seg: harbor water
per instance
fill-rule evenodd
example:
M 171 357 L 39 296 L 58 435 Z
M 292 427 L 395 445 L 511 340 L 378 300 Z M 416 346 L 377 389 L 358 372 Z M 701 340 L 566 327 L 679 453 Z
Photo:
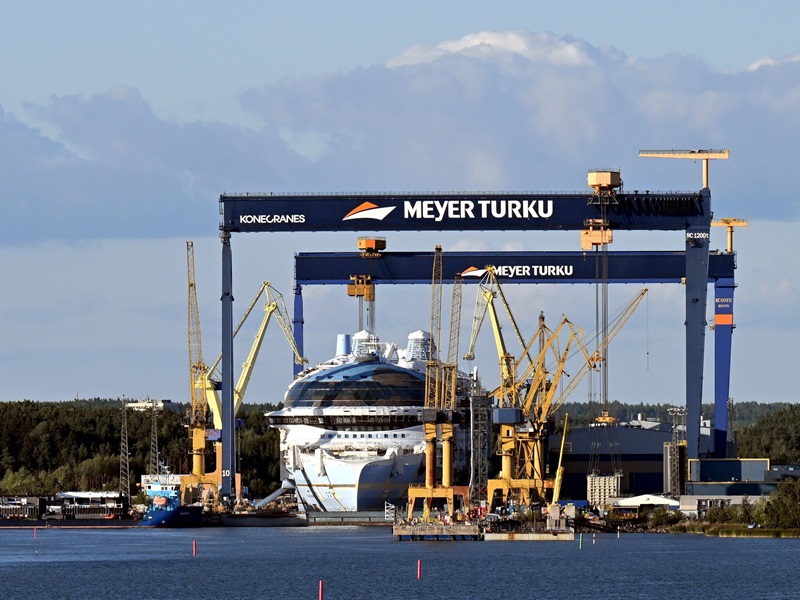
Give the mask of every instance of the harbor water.
M 0 529 L 0 598 L 129 599 L 265 599 L 318 600 L 321 581 L 324 600 L 462 599 L 535 598 L 669 599 L 716 598 L 796 598 L 800 590 L 793 571 L 800 558 L 800 539 L 724 539 L 688 534 L 586 534 L 572 542 L 396 541 L 388 527 L 310 527 L 298 528 L 211 528 L 184 530 L 138 529 Z

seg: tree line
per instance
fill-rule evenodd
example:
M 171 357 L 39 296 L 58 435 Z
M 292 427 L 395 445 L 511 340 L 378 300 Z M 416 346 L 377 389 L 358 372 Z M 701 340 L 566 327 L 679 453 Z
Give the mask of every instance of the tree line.
M 673 417 L 669 411 L 679 406 L 670 404 L 625 404 L 615 400 L 608 403 L 607 408 L 596 402 L 567 402 L 558 411 L 559 415 L 569 414 L 570 426 L 580 427 L 589 425 L 605 409 L 620 422 L 637 420 L 639 415 L 644 419 L 653 419 L 666 423 L 672 423 Z M 753 426 L 762 419 L 772 415 L 780 414 L 795 405 L 788 403 L 772 403 L 742 402 L 734 405 L 732 425 L 734 431 L 741 432 Z M 703 403 L 701 411 L 703 420 L 710 421 L 713 427 L 715 410 L 713 404 Z
M 94 398 L 64 402 L 0 402 L 0 495 L 52 495 L 59 491 L 119 490 L 122 413 L 122 400 Z M 749 402 L 737 405 L 734 422 L 739 457 L 769 457 L 773 464 L 800 464 L 800 406 L 791 404 L 763 404 Z M 244 424 L 237 432 L 237 464 L 244 483 L 254 498 L 263 497 L 280 486 L 279 435 L 277 430 L 269 428 L 264 413 L 279 407 L 265 404 L 244 404 L 238 416 Z M 157 412 L 159 460 L 173 473 L 188 473 L 191 467 L 190 441 L 184 418 L 188 405 L 175 404 L 176 410 L 168 408 Z M 127 410 L 127 422 L 131 494 L 135 495 L 140 477 L 148 472 L 150 461 L 152 411 Z M 622 421 L 642 416 L 670 422 L 669 405 L 655 404 L 626 405 L 615 401 L 608 404 L 608 413 Z M 570 427 L 587 426 L 599 413 L 598 403 L 567 403 L 558 411 L 570 413 Z M 209 472 L 214 470 L 214 456 L 209 452 L 207 466 Z M 703 405 L 704 414 L 713 416 L 713 405 Z
M 0 402 L 0 495 L 52 495 L 60 491 L 115 491 L 119 489 L 122 419 L 122 399 L 94 399 L 63 402 Z M 278 431 L 269 429 L 264 412 L 276 409 L 271 405 L 244 405 L 238 415 L 244 426 L 237 431 L 237 457 L 243 480 L 254 497 L 262 497 L 280 485 L 278 454 Z M 189 405 L 176 404 L 156 412 L 158 461 L 172 473 L 187 473 L 191 470 L 190 439 L 183 420 Z M 148 473 L 151 462 L 151 446 L 152 410 L 139 411 L 127 409 L 127 426 L 131 495 L 136 495 L 141 476 Z M 214 470 L 214 453 L 209 449 L 206 466 L 209 472 Z

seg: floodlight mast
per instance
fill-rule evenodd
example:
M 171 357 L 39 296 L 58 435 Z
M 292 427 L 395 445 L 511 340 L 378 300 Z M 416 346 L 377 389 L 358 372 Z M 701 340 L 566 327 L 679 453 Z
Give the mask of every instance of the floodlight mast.
M 698 160 L 702 160 L 703 164 L 703 188 L 709 188 L 709 172 L 708 161 L 712 159 L 725 160 L 729 159 L 729 152 L 727 149 L 687 150 L 639 150 L 639 157 L 664 158 L 674 158 Z

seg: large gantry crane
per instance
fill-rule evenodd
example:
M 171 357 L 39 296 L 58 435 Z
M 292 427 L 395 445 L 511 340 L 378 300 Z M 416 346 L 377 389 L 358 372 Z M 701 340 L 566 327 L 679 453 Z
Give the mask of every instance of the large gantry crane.
M 353 194 L 322 193 L 298 195 L 271 192 L 267 194 L 224 194 L 220 196 L 220 232 L 222 268 L 221 317 L 223 428 L 223 463 L 222 496 L 231 496 L 231 482 L 236 469 L 233 409 L 233 235 L 246 232 L 401 231 L 527 231 L 541 230 L 584 231 L 588 223 L 600 218 L 608 231 L 674 231 L 683 233 L 682 275 L 685 279 L 685 353 L 686 357 L 687 457 L 696 459 L 705 451 L 700 449 L 700 416 L 702 403 L 707 293 L 709 266 L 713 261 L 708 241 L 712 215 L 711 191 L 705 184 L 702 190 L 690 192 L 627 192 L 617 194 L 613 204 L 598 203 L 591 193 L 513 193 L 505 192 Z M 300 285 L 295 288 L 296 324 L 302 325 Z M 729 363 L 727 347 L 722 361 Z M 712 158 L 713 151 L 697 158 Z

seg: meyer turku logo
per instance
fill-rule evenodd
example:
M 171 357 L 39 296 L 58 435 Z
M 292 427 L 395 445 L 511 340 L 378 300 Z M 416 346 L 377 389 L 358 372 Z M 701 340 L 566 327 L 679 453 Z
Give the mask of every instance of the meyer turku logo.
M 387 207 L 380 207 L 373 203 L 366 201 L 361 204 L 347 214 L 342 220 L 345 221 L 357 219 L 363 219 L 382 220 L 396 208 L 395 206 Z
M 553 200 L 481 199 L 472 200 L 456 199 L 403 200 L 403 219 L 429 220 L 440 222 L 444 220 L 479 219 L 521 219 L 548 218 L 553 215 Z M 344 216 L 343 221 L 362 219 L 383 220 L 398 206 L 381 207 L 369 201 L 365 201 Z
M 462 277 L 482 277 L 486 274 L 487 270 L 485 269 L 480 269 L 474 266 L 470 266 L 461 273 Z
M 520 277 L 571 277 L 574 272 L 573 265 L 498 265 L 494 267 L 494 271 L 497 277 L 509 278 Z M 462 277 L 474 277 L 481 278 L 486 274 L 487 269 L 481 269 L 471 266 L 462 272 Z

